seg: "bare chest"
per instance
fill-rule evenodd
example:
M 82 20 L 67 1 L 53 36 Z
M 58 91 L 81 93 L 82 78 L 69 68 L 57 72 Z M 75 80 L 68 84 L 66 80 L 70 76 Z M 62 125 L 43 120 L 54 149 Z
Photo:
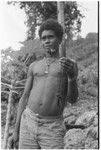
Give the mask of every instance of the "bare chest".
M 34 67 L 33 69 L 35 70 L 33 70 L 34 76 L 38 76 L 36 77 L 40 76 L 38 77 L 45 76 L 49 76 L 58 77 L 63 75 L 63 72 L 59 63 L 59 60 L 53 60 L 52 62 L 48 63 L 47 64 L 46 60 L 42 60 L 44 61 L 39 61 Z

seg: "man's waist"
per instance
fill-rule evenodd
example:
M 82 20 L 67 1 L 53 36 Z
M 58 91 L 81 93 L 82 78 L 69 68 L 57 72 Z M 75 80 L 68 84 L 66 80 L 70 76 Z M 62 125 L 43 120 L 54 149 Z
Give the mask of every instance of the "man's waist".
M 31 117 L 35 117 L 36 118 L 41 119 L 54 120 L 63 119 L 63 115 L 61 114 L 62 115 L 51 116 L 41 115 L 32 111 L 28 106 L 27 106 L 25 110 Z

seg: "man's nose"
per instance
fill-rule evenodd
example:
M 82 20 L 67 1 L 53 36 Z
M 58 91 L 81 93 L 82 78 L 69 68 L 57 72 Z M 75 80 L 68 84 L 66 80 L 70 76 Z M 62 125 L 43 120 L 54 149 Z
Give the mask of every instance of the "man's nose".
M 45 40 L 45 43 L 49 43 L 50 41 L 51 40 L 47 37 Z

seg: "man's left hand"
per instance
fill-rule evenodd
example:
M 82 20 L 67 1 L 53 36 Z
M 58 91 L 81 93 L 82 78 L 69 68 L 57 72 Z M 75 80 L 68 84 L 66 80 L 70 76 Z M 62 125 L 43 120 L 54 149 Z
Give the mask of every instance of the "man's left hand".
M 76 61 L 75 61 L 71 59 L 65 58 L 67 57 L 61 57 L 63 58 L 59 58 L 61 59 L 59 60 L 62 68 L 64 72 L 66 72 L 67 73 L 70 80 L 74 79 L 72 78 L 77 78 L 78 74 L 78 67 Z

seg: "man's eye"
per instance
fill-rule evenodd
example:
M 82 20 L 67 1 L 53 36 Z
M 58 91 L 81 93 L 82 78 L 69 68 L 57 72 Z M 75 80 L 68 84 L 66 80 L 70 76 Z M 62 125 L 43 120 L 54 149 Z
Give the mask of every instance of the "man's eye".
M 51 35 L 47 38 L 51 39 L 54 38 L 54 37 L 55 36 Z
M 41 37 L 42 40 L 45 40 L 47 38 L 45 37 Z
M 45 36 L 41 37 L 42 40 L 51 39 L 55 37 L 52 35 L 48 36 Z

